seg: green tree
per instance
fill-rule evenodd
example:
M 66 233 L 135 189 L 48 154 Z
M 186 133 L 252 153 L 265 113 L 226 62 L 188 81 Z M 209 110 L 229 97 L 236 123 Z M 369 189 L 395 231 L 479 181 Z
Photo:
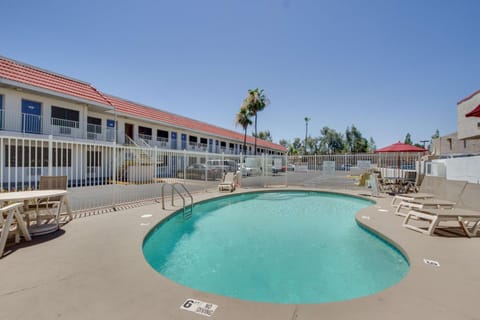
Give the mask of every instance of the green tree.
M 258 135 L 254 133 L 252 134 L 254 137 L 258 137 L 260 139 L 267 141 L 273 142 L 273 139 L 269 130 L 265 130 L 267 131 L 262 131 L 258 132 Z
M 285 139 L 281 139 L 279 142 L 279 144 L 287 148 L 288 148 L 289 142 Z
M 247 130 L 248 126 L 252 124 L 250 111 L 246 107 L 242 107 L 236 116 L 235 123 L 235 125 L 239 125 L 243 128 L 244 132 L 243 150 L 243 154 L 247 153 L 246 152 L 246 142 Z
M 304 152 L 307 153 L 307 145 L 308 129 L 308 122 L 312 119 L 308 117 L 306 117 L 304 118 L 306 127 L 305 136 L 305 148 Z
M 413 144 L 411 138 L 411 134 L 409 133 L 407 133 L 405 138 L 404 143 L 407 144 L 411 145 Z
M 319 139 L 320 143 L 320 151 L 330 154 L 339 153 L 344 149 L 344 142 L 342 134 L 328 127 L 323 127 L 320 131 L 321 135 Z
M 289 153 L 293 155 L 298 154 L 300 154 L 303 150 L 302 142 L 300 138 L 296 137 L 290 145 L 289 149 Z
M 270 102 L 266 96 L 263 89 L 249 89 L 247 96 L 244 100 L 243 105 L 242 103 L 242 108 L 246 107 L 254 118 L 255 134 L 254 152 L 256 156 L 257 150 L 257 118 L 258 112 L 262 111 Z
M 353 124 L 351 128 L 347 127 L 345 135 L 346 139 L 345 144 L 345 150 L 352 153 L 360 153 L 367 152 L 368 150 L 368 143 L 367 139 L 363 138 L 361 133 Z
M 440 137 L 440 134 L 438 129 L 436 129 L 434 136 L 433 134 L 431 138 L 434 139 L 436 139 Z

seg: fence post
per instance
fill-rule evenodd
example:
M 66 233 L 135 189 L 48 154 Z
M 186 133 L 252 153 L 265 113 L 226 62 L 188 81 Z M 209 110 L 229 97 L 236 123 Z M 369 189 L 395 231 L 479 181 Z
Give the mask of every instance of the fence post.
M 288 153 L 285 153 L 285 186 L 288 187 Z
M 115 193 L 116 195 L 115 189 L 116 185 L 117 167 L 116 169 L 117 157 L 116 159 L 117 152 L 117 148 L 116 141 L 113 141 L 113 145 L 112 148 L 113 152 L 112 159 L 112 207 L 115 212 L 116 210 L 116 200 Z
M 208 175 L 208 166 L 207 168 L 208 160 L 208 149 L 204 152 L 206 153 L 205 158 L 205 181 L 206 183 L 204 184 L 205 188 L 205 190 L 207 189 Z
M 53 173 L 53 135 L 49 135 L 48 148 L 48 174 L 50 177 Z
M 187 167 L 186 163 L 187 157 L 186 153 L 186 149 L 184 149 L 183 152 L 183 169 L 184 173 L 183 178 L 185 184 L 186 177 L 187 173 L 186 175 L 186 167 Z M 172 202 L 173 204 L 173 199 Z M 173 195 L 173 192 L 172 193 Z

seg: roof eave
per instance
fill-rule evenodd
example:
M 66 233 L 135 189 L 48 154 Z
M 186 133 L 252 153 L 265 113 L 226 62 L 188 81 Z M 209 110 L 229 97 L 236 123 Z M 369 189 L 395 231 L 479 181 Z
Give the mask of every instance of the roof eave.
M 186 127 L 175 125 L 157 120 L 147 119 L 139 116 L 135 116 L 129 113 L 123 112 L 118 112 L 117 110 L 116 115 L 119 116 L 123 116 L 129 118 L 133 118 L 139 120 L 148 122 L 156 124 L 160 124 L 169 127 L 173 128 L 177 128 L 186 130 L 200 134 L 203 134 L 224 139 L 226 139 L 243 143 L 243 139 L 226 138 L 226 137 L 205 131 L 197 130 Z M 282 150 L 279 148 L 275 148 L 275 149 L 276 150 L 286 152 L 286 150 Z M 274 148 L 264 146 L 261 147 L 267 148 L 274 149 Z
M 19 88 L 39 93 L 56 97 L 72 101 L 79 103 L 90 105 L 106 109 L 107 110 L 112 110 L 115 108 L 108 104 L 102 104 L 98 102 L 91 100 L 85 99 L 51 90 L 42 88 L 35 86 L 30 85 L 20 82 L 0 77 L 0 83 L 14 88 Z
M 469 100 L 478 94 L 480 94 L 480 90 L 478 90 L 474 92 L 468 96 L 457 102 L 457 106 L 464 102 Z

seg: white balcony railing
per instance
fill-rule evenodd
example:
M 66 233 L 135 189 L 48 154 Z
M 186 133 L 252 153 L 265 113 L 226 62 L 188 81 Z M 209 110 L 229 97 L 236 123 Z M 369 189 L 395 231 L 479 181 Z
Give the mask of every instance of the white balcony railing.
M 45 117 L 38 115 L 23 113 L 18 118 L 18 114 L 12 113 L 4 108 L 0 110 L 0 130 L 30 134 L 48 135 L 68 137 L 78 139 L 86 139 L 100 141 L 107 141 L 111 142 L 115 141 L 116 135 L 116 128 L 92 124 L 87 124 L 86 128 L 80 123 L 81 122 L 56 118 Z
M 140 134 L 139 132 L 138 137 L 144 140 L 146 140 L 151 141 L 152 139 L 152 135 L 142 134 Z
M 0 130 L 42 135 L 49 135 L 73 138 L 76 139 L 87 139 L 93 141 L 104 141 L 113 142 L 119 136 L 118 144 L 129 143 L 123 137 L 124 133 L 120 129 L 117 133 L 117 128 L 93 124 L 85 124 L 75 121 L 46 117 L 24 113 L 19 117 L 13 113 L 5 109 L 0 109 Z M 239 147 L 237 150 L 216 145 L 210 145 L 203 143 L 192 142 L 188 143 L 184 146 L 188 151 L 205 152 L 232 154 L 240 154 L 242 150 Z M 165 149 L 176 149 L 172 145 L 172 141 L 164 137 L 152 137 L 151 135 L 139 134 L 136 140 L 142 140 L 146 143 L 136 143 L 146 147 L 155 147 Z M 253 152 L 247 151 L 247 154 L 253 154 Z
M 169 150 L 170 146 L 169 143 L 168 138 L 158 137 L 157 136 L 156 141 L 153 142 L 152 145 L 161 148 L 168 148 Z

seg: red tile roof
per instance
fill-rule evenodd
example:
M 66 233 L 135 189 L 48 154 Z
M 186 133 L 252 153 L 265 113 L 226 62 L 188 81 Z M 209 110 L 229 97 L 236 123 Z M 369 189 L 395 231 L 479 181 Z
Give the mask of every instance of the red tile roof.
M 235 140 L 243 143 L 244 134 L 222 128 L 199 121 L 145 106 L 110 95 L 104 94 L 104 95 L 116 109 L 120 113 L 160 122 L 169 125 L 202 132 Z M 286 152 L 286 148 L 282 146 L 265 140 L 257 139 L 257 146 L 264 148 Z M 247 136 L 247 143 L 254 144 L 254 137 Z
M 88 83 L 77 80 L 9 59 L 0 56 L 0 81 L 2 78 L 8 80 L 47 90 L 64 95 L 80 98 L 83 100 L 91 101 L 106 107 L 115 107 L 118 112 L 144 119 L 148 119 L 158 121 L 170 125 L 198 131 L 243 142 L 243 134 L 198 121 L 163 111 L 145 106 L 122 99 L 101 93 Z M 263 140 L 257 139 L 257 145 L 262 148 L 266 148 L 286 152 L 286 147 Z M 247 143 L 254 144 L 254 137 L 247 136 Z
M 0 77 L 9 80 L 48 90 L 65 95 L 71 96 L 98 103 L 105 106 L 111 107 L 106 99 L 93 87 L 87 83 L 50 72 L 9 59 L 0 56 Z

